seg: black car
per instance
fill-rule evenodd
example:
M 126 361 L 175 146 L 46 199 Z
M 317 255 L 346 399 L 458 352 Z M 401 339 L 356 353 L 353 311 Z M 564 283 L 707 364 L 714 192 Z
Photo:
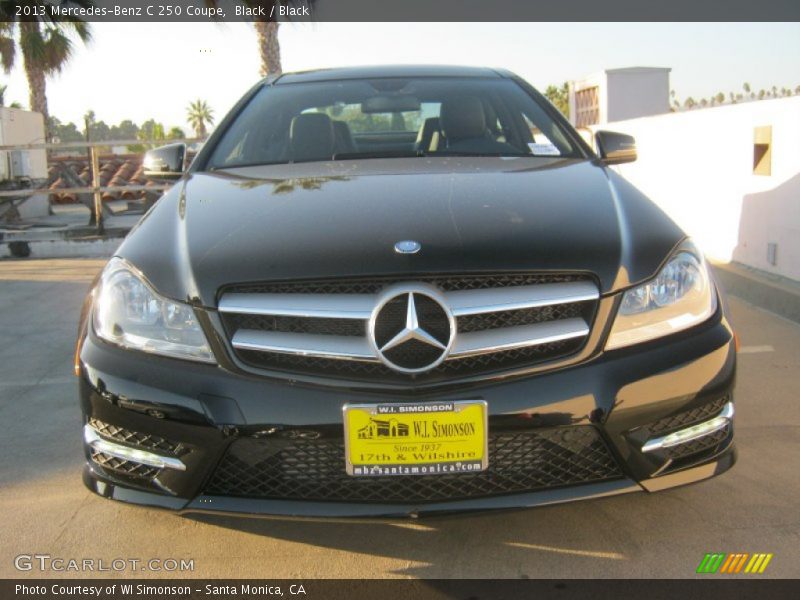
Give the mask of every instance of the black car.
M 90 489 L 107 498 L 180 510 L 310 516 L 374 516 L 530 506 L 637 491 L 654 491 L 715 476 L 733 466 L 733 392 L 736 357 L 735 338 L 718 288 L 699 250 L 666 215 L 607 165 L 636 160 L 632 137 L 599 131 L 596 152 L 539 93 L 512 73 L 489 69 L 438 67 L 368 67 L 286 74 L 261 81 L 230 112 L 184 172 L 185 148 L 179 144 L 149 152 L 144 161 L 149 174 L 178 180 L 132 231 L 98 278 L 85 303 L 76 353 L 86 457 L 84 480 Z

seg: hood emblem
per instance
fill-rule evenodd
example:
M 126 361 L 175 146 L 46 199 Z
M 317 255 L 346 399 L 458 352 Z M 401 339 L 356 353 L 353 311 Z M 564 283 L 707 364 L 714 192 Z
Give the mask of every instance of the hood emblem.
M 444 300 L 437 291 L 422 284 L 402 284 L 386 290 L 381 300 L 375 308 L 369 323 L 369 340 L 379 359 L 390 368 L 403 373 L 421 373 L 433 369 L 444 361 L 452 347 L 456 332 L 455 320 Z
M 397 253 L 404 254 L 415 254 L 421 250 L 421 243 L 411 240 L 404 240 L 397 242 L 394 246 L 394 248 Z

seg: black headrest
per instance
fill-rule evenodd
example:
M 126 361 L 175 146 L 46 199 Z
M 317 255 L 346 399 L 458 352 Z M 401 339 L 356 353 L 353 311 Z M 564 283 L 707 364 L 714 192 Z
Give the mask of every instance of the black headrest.
M 299 115 L 293 118 L 290 127 L 290 146 L 293 160 L 331 160 L 333 153 L 335 136 L 331 118 L 321 113 L 308 113 Z
M 484 109 L 480 99 L 472 96 L 465 96 L 444 102 L 441 107 L 440 118 L 442 131 L 449 142 L 483 136 L 486 132 L 486 125 Z
M 434 132 L 439 131 L 440 125 L 440 119 L 437 117 L 432 117 L 425 120 L 419 130 L 416 140 L 416 145 L 428 145 L 432 138 Z
M 335 140 L 335 153 L 351 153 L 356 152 L 356 150 L 349 125 L 343 121 L 333 120 L 332 123 L 334 128 Z

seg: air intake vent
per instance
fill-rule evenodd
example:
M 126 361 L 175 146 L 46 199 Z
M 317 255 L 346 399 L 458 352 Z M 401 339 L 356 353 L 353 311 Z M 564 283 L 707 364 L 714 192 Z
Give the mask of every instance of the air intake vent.
M 343 441 L 334 439 L 300 440 L 249 438 L 234 442 L 216 470 L 205 492 L 212 495 L 327 501 L 413 503 L 496 496 L 622 478 L 622 473 L 597 430 L 590 426 L 501 432 L 489 434 L 489 468 L 485 472 L 452 475 L 354 478 L 346 474 Z

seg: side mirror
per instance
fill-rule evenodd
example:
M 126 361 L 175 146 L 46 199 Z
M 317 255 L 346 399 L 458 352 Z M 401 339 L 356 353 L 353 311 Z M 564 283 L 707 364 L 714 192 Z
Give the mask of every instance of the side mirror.
M 186 145 L 182 143 L 177 143 L 160 147 L 146 152 L 144 156 L 143 165 L 143 172 L 146 177 L 161 179 L 177 179 L 184 173 L 184 163 L 186 152 Z
M 597 131 L 595 137 L 599 154 L 604 163 L 611 165 L 633 162 L 637 160 L 637 156 L 636 143 L 634 137 L 626 134 L 606 131 Z

